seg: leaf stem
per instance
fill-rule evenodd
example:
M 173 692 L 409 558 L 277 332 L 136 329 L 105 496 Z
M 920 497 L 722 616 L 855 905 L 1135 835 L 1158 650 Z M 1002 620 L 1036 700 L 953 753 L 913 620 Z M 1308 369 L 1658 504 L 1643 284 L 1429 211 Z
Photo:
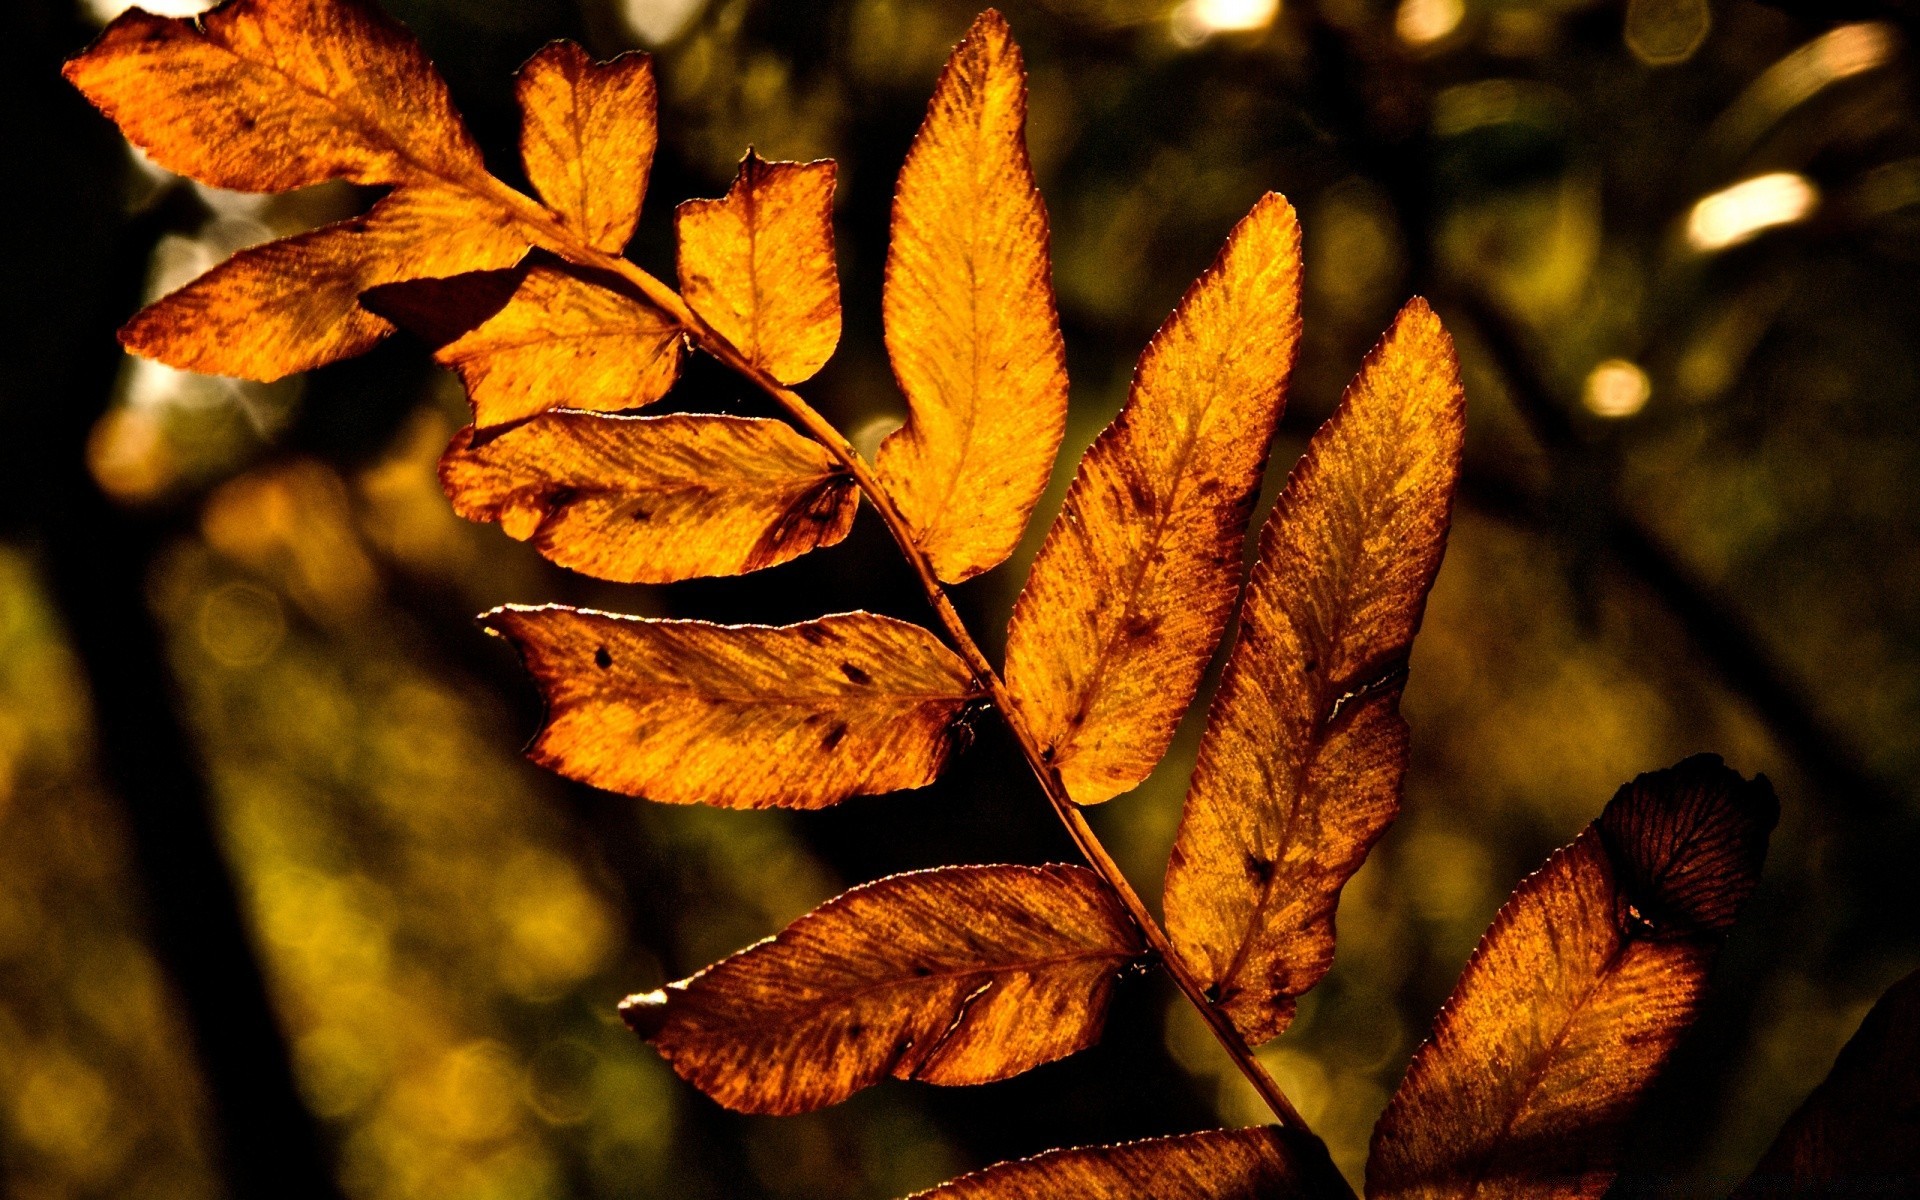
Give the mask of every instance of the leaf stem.
M 1067 792 L 1057 770 L 1047 760 L 999 674 L 969 632 L 903 514 L 864 456 L 804 398 L 772 377 L 703 320 L 676 291 L 625 258 L 599 251 L 519 192 L 492 179 L 499 199 L 526 225 L 537 229 L 571 261 L 613 272 L 674 318 L 697 346 L 766 393 L 841 463 L 884 523 L 920 583 L 928 601 L 956 649 L 1005 722 L 1053 810 L 1086 860 L 1119 900 L 1157 958 L 1239 1070 L 1285 1128 L 1320 1141 L 1226 1015 L 1215 1005 Z M 1347 1200 L 1354 1200 L 1354 1192 L 1337 1170 L 1317 1172 Z

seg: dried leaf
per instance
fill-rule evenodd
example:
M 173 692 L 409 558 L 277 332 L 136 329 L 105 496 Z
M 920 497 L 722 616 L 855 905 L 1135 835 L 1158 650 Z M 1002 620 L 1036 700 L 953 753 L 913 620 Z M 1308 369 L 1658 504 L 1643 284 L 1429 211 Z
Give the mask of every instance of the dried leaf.
M 1778 805 L 1764 776 L 1748 782 L 1710 755 L 1700 755 L 1625 785 L 1594 824 L 1520 885 L 1489 928 L 1375 1130 L 1368 1172 L 1369 1198 L 1599 1197 L 1613 1180 L 1624 1125 L 1693 1018 L 1716 946 L 1755 886 Z
M 461 181 L 484 173 L 481 155 L 453 108 L 445 85 L 410 34 L 370 6 L 353 0 L 235 0 L 198 18 L 169 19 L 134 8 L 114 20 L 88 50 L 67 63 L 63 73 L 139 147 L 161 166 L 213 186 L 248 191 L 282 191 L 339 178 L 370 185 Z
M 1002 1079 L 1084 1049 L 1097 1040 L 1113 983 L 1123 965 L 1143 953 L 1138 932 L 1097 876 L 1081 867 L 968 866 L 898 874 L 840 895 L 774 937 L 662 990 L 630 998 L 621 1008 L 630 1025 L 655 1044 L 681 1076 L 727 1107 L 755 1113 L 794 1114 L 834 1104 L 888 1076 L 950 1086 Z
M 1307 1164 L 1326 1153 L 1322 1147 L 1303 1147 L 1299 1138 L 1275 1127 L 1204 1132 L 1116 1145 L 1058 1150 L 1020 1161 L 998 1164 L 918 1194 L 908 1200 L 1237 1200 L 1289 1200 L 1339 1194 L 1312 1186 L 1317 1176 Z
M 619 255 L 633 234 L 641 209 L 657 139 L 657 90 L 649 56 L 629 53 L 598 64 L 578 44 L 562 40 L 545 47 L 522 67 L 515 84 L 523 116 L 520 144 L 523 165 L 536 191 L 560 220 L 600 250 Z
M 831 160 L 805 164 L 764 161 L 749 151 L 724 199 L 688 200 L 676 209 L 679 279 L 683 296 L 694 310 L 753 364 L 787 385 L 808 379 L 830 359 L 841 333 L 841 312 L 832 227 L 832 202 L 836 168 Z
M 458 434 L 440 464 L 441 481 L 457 512 L 473 521 L 498 521 L 509 536 L 528 541 L 554 562 L 595 577 L 626 582 L 662 583 L 702 576 L 739 574 L 775 565 L 843 539 L 851 529 L 859 498 L 851 479 L 821 447 L 778 421 L 718 416 L 617 417 L 560 410 L 537 417 L 477 444 L 471 427 Z
M 1075 802 L 1090 804 L 1108 799 L 1144 780 L 1163 754 L 1221 635 L 1241 576 L 1242 544 L 1298 342 L 1299 232 L 1293 210 L 1281 196 L 1269 193 L 1234 230 L 1221 253 L 1153 338 L 1140 360 L 1128 404 L 1088 451 L 1015 606 L 1008 643 L 1005 679 Z
M 969 736 L 964 718 L 979 692 L 962 660 L 919 626 L 867 613 L 841 614 L 786 627 L 716 625 L 698 621 L 655 620 L 564 608 L 507 606 L 485 615 L 483 623 L 513 642 L 548 702 L 547 720 L 527 751 L 531 759 L 561 774 L 604 789 L 670 803 L 703 803 L 726 807 L 825 807 L 853 795 L 920 787 L 932 781 Z
M 1317 983 L 1332 963 L 1337 896 L 1398 810 L 1407 750 L 1407 728 L 1397 711 L 1408 655 L 1444 546 L 1464 434 L 1464 400 L 1452 343 L 1427 304 L 1417 299 L 1405 308 L 1295 468 L 1262 533 L 1261 557 L 1251 574 L 1238 635 L 1209 717 L 1165 884 L 1166 923 L 1177 948 L 1253 1045 L 1277 1036 L 1291 1020 L 1295 998 Z
M 466 385 L 479 429 L 511 423 L 557 407 L 603 412 L 640 408 L 663 397 L 677 379 L 683 355 L 682 331 L 671 317 L 629 293 L 617 278 L 544 258 L 515 270 L 415 282 L 372 290 L 363 303 L 430 342 L 436 361 L 454 370 Z
M 360 292 L 395 281 L 511 266 L 527 252 L 526 236 L 501 214 L 475 209 L 463 194 L 418 186 L 393 192 L 362 216 L 242 251 L 136 314 L 119 333 L 129 351 L 183 370 L 269 381 L 365 352 L 392 331 L 391 323 L 358 304 Z
M 1920 972 L 1914 972 L 1890 988 L 1875 1005 L 1841 1053 L 1831 1073 L 1793 1115 L 1752 1175 L 1735 1194 L 1736 1200 L 1758 1200 L 1762 1197 L 1909 1196 L 1920 1173 Z
M 1065 359 L 1051 282 L 1048 223 L 1025 147 L 1026 92 L 1023 62 L 1005 21 L 991 9 L 979 17 L 947 63 L 900 175 L 895 197 L 883 303 L 886 346 L 909 409 L 907 424 L 882 443 L 876 467 L 941 579 L 957 583 L 997 565 L 1012 552 L 1047 481 L 1064 431 L 1067 402 Z

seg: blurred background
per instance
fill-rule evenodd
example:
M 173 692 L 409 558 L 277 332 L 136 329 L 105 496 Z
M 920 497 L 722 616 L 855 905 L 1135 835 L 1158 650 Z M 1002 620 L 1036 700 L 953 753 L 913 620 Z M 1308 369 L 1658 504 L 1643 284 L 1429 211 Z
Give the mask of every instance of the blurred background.
M 1007 741 L 993 726 L 938 786 L 805 815 L 672 809 L 570 786 L 517 756 L 539 717 L 533 690 L 470 616 L 498 602 L 561 600 L 629 612 L 782 622 L 860 606 L 925 620 L 917 590 L 869 513 L 846 544 L 753 577 L 652 588 L 593 584 L 448 511 L 433 463 L 465 412 L 459 387 L 409 341 L 273 387 L 182 374 L 120 354 L 112 330 L 139 305 L 246 245 L 357 211 L 369 198 L 342 187 L 264 198 L 205 190 L 141 162 L 55 71 L 122 3 L 12 0 L 1 20 L 8 199 L 0 428 L 0 1187 L 10 1197 L 542 1200 L 564 1197 L 890 1198 L 1007 1156 L 1265 1117 L 1200 1025 L 1157 976 L 1126 980 L 1101 1047 L 1001 1085 L 956 1091 L 889 1082 L 834 1110 L 787 1120 L 730 1115 L 679 1081 L 613 1017 L 613 1004 L 764 936 L 847 885 L 930 864 L 1072 856 Z M 1920 959 L 1920 121 L 1911 89 L 1916 6 L 1835 0 L 1012 0 L 1006 8 L 1032 68 L 1031 146 L 1051 213 L 1074 396 L 1067 450 L 1022 554 L 958 593 L 991 649 L 1080 451 L 1121 405 L 1134 356 L 1234 221 L 1269 187 L 1290 195 L 1306 227 L 1306 343 L 1267 498 L 1399 303 L 1428 294 L 1462 345 L 1471 411 L 1468 478 L 1404 702 L 1415 735 L 1405 814 L 1343 898 L 1337 965 L 1264 1059 L 1356 1180 L 1372 1122 L 1479 935 L 1510 889 L 1635 774 L 1705 749 L 1776 780 L 1785 806 L 1762 893 L 1723 956 L 1709 1009 L 1643 1116 L 1619 1194 L 1715 1195 L 1750 1165 L 1882 989 Z M 808 395 L 870 449 L 903 413 L 881 349 L 878 304 L 891 183 L 943 58 L 975 11 L 950 0 L 385 0 L 435 55 L 499 172 L 518 180 L 510 72 L 549 38 L 657 52 L 664 132 L 635 259 L 671 278 L 670 206 L 723 191 L 739 155 L 837 159 L 846 338 Z M 1200 727 L 1190 719 L 1162 771 L 1093 817 L 1143 891 L 1155 895 Z M 761 414 L 762 402 L 712 364 L 695 363 L 669 406 Z

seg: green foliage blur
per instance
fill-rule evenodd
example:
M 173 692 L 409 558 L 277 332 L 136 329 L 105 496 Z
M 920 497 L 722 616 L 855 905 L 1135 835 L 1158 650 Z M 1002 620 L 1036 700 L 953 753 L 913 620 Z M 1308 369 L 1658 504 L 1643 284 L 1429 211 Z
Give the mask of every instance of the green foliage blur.
M 1761 897 L 1721 961 L 1714 1000 L 1644 1118 L 1617 1194 L 1719 1195 L 1750 1166 L 1879 993 L 1920 958 L 1920 162 L 1912 6 L 1705 0 L 1042 0 L 1005 6 L 1032 69 L 1032 150 L 1049 209 L 1074 391 L 1067 452 L 1022 553 L 957 594 L 990 651 L 1080 451 L 1121 405 L 1134 356 L 1237 217 L 1267 188 L 1294 200 L 1307 236 L 1306 342 L 1266 499 L 1403 299 L 1427 293 L 1462 345 L 1470 406 L 1469 476 L 1405 695 L 1415 754 L 1402 818 L 1342 899 L 1335 970 L 1262 1058 L 1357 1182 L 1372 1122 L 1478 937 L 1512 886 L 1635 774 L 1703 749 L 1775 778 L 1785 805 Z M 1267 1115 L 1194 1016 L 1157 977 L 1127 980 L 1101 1047 L 1012 1082 L 958 1092 L 893 1082 L 828 1112 L 787 1120 L 729 1115 L 680 1082 L 613 1017 L 613 1004 L 765 936 L 847 885 L 929 864 L 1071 857 L 1005 738 L 983 721 L 976 747 L 938 786 L 807 815 L 672 809 L 574 788 L 518 759 L 538 709 L 506 653 L 467 619 L 496 602 L 560 600 L 629 612 L 777 622 L 862 607 L 925 620 L 917 592 L 870 513 L 847 544 L 745 579 L 620 588 L 564 574 L 495 529 L 460 523 L 437 492 L 433 462 L 464 413 L 458 386 L 409 343 L 272 387 L 192 376 L 117 356 L 111 324 L 239 247 L 349 213 L 367 199 L 340 187 L 265 198 L 205 190 L 142 163 L 50 76 L 118 0 L 30 0 L 13 41 L 39 46 L 27 124 L 22 192 L 98 177 L 90 201 L 9 225 L 11 360 L 0 363 L 5 520 L 0 522 L 0 1189 L 13 1198 L 238 1196 L 222 1164 L 222 1114 L 179 1000 L 194 988 L 153 947 L 150 918 L 163 898 L 135 850 L 138 782 L 111 785 L 118 744 L 94 720 L 122 660 L 71 648 L 150 639 L 171 687 L 124 698 L 178 722 L 261 966 L 284 1053 L 339 1190 L 355 1200 L 557 1200 L 562 1197 L 887 1198 L 1045 1147 L 1260 1121 Z M 837 159 L 846 339 L 808 395 L 869 451 L 901 417 L 877 321 L 891 183 L 942 59 L 974 13 L 956 0 L 387 0 L 433 52 L 499 172 L 516 178 L 510 71 L 551 37 L 576 36 L 601 55 L 652 47 L 662 77 L 663 139 L 635 259 L 671 279 L 671 205 L 722 192 L 740 155 Z M 1142 891 L 1156 893 L 1205 710 L 1197 705 L 1161 771 L 1092 817 Z M 121 555 L 135 621 L 116 620 L 55 581 L 90 555 Z M 711 364 L 694 366 L 669 407 L 764 414 L 763 402 Z M 59 269 L 36 246 L 67 237 Z

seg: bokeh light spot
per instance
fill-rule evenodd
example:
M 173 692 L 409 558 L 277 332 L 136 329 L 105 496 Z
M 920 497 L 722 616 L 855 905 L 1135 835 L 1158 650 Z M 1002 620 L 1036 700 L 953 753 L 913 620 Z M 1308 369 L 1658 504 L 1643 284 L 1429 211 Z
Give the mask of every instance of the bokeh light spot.
M 1818 206 L 1819 194 L 1812 182 L 1793 172 L 1777 172 L 1750 178 L 1700 199 L 1691 209 L 1687 224 L 1687 241 L 1695 249 L 1706 253 L 1741 244 L 1768 229 L 1794 223 L 1807 217 Z
M 1403 0 L 1395 14 L 1395 33 L 1409 46 L 1420 47 L 1432 44 L 1445 38 L 1456 30 L 1465 16 L 1464 0 Z
M 1636 364 L 1622 359 L 1611 359 L 1598 364 L 1588 375 L 1583 391 L 1583 404 L 1594 415 L 1612 419 L 1632 417 L 1644 408 L 1651 396 L 1651 383 L 1644 370 Z
M 1704 42 L 1711 28 L 1711 11 L 1707 0 L 1630 0 L 1627 10 L 1624 35 L 1627 46 L 1637 58 L 1650 65 L 1665 66 L 1683 62 L 1692 56 Z

